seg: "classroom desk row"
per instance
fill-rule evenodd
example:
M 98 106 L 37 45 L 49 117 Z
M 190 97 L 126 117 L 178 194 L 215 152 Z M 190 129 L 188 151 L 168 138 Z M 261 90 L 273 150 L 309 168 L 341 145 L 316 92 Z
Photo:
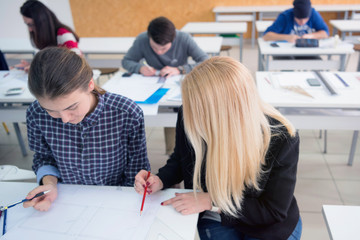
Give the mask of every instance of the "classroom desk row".
M 133 44 L 135 37 L 103 37 L 99 38 L 95 37 L 93 38 L 80 38 L 79 47 L 89 62 L 90 66 L 99 68 L 103 67 L 110 68 L 119 68 L 121 65 L 121 60 L 112 58 L 112 57 L 100 59 L 93 59 L 89 58 L 89 55 L 127 54 L 127 52 Z M 34 54 L 38 51 L 31 45 L 29 38 L 0 38 L 0 48 L 4 54 L 11 54 L 15 53 L 22 54 Z M 194 37 L 194 40 L 203 51 L 212 56 L 219 55 L 223 39 L 222 37 Z
M 324 84 L 314 87 L 310 87 L 306 81 L 309 79 L 319 79 L 319 77 L 312 72 L 256 72 L 256 78 L 257 84 L 260 95 L 265 101 L 277 108 L 292 122 L 297 129 L 328 129 L 355 130 L 349 156 L 348 165 L 352 165 L 355 152 L 358 133 L 360 129 L 360 101 L 358 94 L 360 87 L 360 74 L 356 72 L 322 72 L 321 75 L 330 81 L 337 94 L 333 95 L 328 94 L 327 89 Z M 158 103 L 152 104 L 148 104 L 140 103 L 139 106 L 143 109 L 145 118 L 145 127 L 151 127 L 155 126 L 162 127 L 175 127 L 177 116 L 176 110 L 181 104 L 180 83 L 182 76 L 175 76 L 168 79 L 162 87 L 170 90 L 162 97 Z M 24 122 L 25 118 L 26 106 L 22 105 L 31 103 L 34 99 L 27 89 L 23 94 L 14 96 L 4 96 L 4 91 L 9 88 L 17 86 L 27 88 L 26 82 L 19 80 L 5 81 L 0 77 L 0 85 L 2 90 L 0 93 L 0 103 L 4 103 L 0 110 L 0 122 Z M 139 90 L 131 91 L 128 89 L 137 81 L 142 85 L 147 78 L 134 73 L 131 77 L 122 77 L 122 73 L 118 72 L 109 80 L 103 85 L 103 89 L 113 92 L 124 95 L 130 98 L 134 99 L 133 94 L 137 96 L 142 94 Z M 300 90 L 292 85 L 298 85 L 306 92 L 310 94 L 309 96 L 299 93 Z M 340 79 L 347 82 L 348 86 L 344 86 Z M 0 71 L 2 77 L 5 71 Z M 23 140 L 20 135 L 19 142 Z M 283 84 L 286 87 L 278 87 Z M 123 89 L 126 85 L 126 91 Z M 145 92 L 148 89 L 143 88 Z
M 285 10 L 294 7 L 291 5 L 255 5 L 251 6 L 218 6 L 213 8 L 213 13 L 215 13 L 215 21 L 235 21 L 252 22 L 252 30 L 251 39 L 252 45 L 254 48 L 255 40 L 255 23 L 258 19 L 261 21 L 267 19 L 275 19 L 279 13 Z M 322 12 L 331 12 L 344 13 L 343 19 L 350 19 L 350 16 L 355 16 L 356 12 L 360 10 L 360 4 L 314 4 L 313 6 L 317 11 Z M 257 19 L 257 13 L 259 17 Z M 349 14 L 351 11 L 351 15 Z

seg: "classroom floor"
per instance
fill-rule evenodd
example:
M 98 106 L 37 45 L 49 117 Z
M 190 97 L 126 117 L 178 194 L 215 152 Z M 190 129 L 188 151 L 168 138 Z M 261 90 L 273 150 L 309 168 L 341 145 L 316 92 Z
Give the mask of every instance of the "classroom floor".
M 307 240 L 317 239 L 318 240 L 325 240 L 330 238 L 321 211 L 322 205 L 329 204 L 360 205 L 360 143 L 358 142 L 353 167 L 346 166 L 352 138 L 352 131 L 328 131 L 328 153 L 323 154 L 323 138 L 319 139 L 319 130 L 300 130 L 300 155 L 298 169 L 298 178 L 295 193 L 300 209 L 303 222 L 303 232 L 302 239 Z M 19 148 L 15 133 L 11 123 L 6 123 L 10 130 L 10 135 L 7 135 L 3 127 L 0 125 L 0 165 L 15 165 L 20 168 L 27 169 L 31 169 L 32 159 L 31 152 L 27 157 L 23 157 Z M 152 169 L 152 172 L 156 173 L 158 168 L 164 165 L 167 159 L 165 152 L 164 133 L 163 128 L 146 128 L 148 154 Z M 254 73 L 257 68 L 257 48 L 251 48 L 251 44 L 246 41 L 244 49 L 243 62 Z M 359 57 L 358 53 L 354 53 L 348 62 L 347 71 L 356 71 L 357 62 Z M 229 51 L 230 57 L 239 58 L 239 50 L 236 46 Z M 26 125 L 23 123 L 19 123 L 26 144 L 27 146 L 26 129 Z M 109 78 L 101 76 L 100 83 L 102 84 Z M 228 55 L 225 52 L 220 55 Z

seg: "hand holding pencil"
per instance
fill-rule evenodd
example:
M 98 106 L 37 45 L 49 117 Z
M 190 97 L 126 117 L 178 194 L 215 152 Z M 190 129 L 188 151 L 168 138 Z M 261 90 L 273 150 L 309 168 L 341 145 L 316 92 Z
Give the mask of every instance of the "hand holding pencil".
M 135 177 L 135 181 L 134 185 L 135 191 L 139 193 L 140 194 L 144 194 L 146 187 L 146 193 L 149 194 L 155 193 L 163 188 L 163 184 L 161 180 L 158 176 L 151 174 L 148 178 L 148 171 L 144 170 L 141 170 Z

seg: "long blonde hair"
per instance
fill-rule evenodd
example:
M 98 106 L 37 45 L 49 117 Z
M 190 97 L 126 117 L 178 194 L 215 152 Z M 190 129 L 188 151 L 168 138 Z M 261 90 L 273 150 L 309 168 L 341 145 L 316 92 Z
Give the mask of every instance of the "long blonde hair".
M 234 59 L 227 57 L 213 57 L 199 65 L 186 76 L 182 84 L 182 89 L 184 124 L 187 136 L 194 149 L 196 158 L 193 181 L 194 191 L 201 189 L 201 170 L 205 160 L 206 166 L 206 173 L 205 180 L 212 202 L 228 215 L 237 216 L 240 209 L 244 191 L 246 187 L 260 188 L 258 184 L 262 171 L 262 167 L 265 163 L 265 156 L 268 149 L 271 137 L 271 127 L 266 116 L 274 118 L 284 125 L 291 136 L 295 136 L 295 130 L 291 123 L 275 109 L 261 100 L 258 94 L 254 80 L 246 67 Z

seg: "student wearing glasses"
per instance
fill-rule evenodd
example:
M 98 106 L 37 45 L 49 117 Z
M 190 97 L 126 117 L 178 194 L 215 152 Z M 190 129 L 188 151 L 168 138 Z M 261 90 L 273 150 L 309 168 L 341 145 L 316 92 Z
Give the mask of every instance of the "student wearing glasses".
M 194 68 L 185 78 L 182 84 L 183 108 L 179 111 L 176 129 L 176 144 L 174 152 L 156 175 L 152 175 L 146 180 L 147 173 L 144 169 L 138 173 L 135 179 L 135 190 L 142 195 L 144 186 L 148 185 L 147 194 L 152 194 L 162 189 L 168 188 L 177 183 L 184 181 L 185 188 L 195 190 L 188 193 L 178 193 L 174 197 L 163 202 L 162 205 L 171 205 L 177 211 L 185 215 L 199 213 L 198 230 L 201 239 L 244 239 L 248 240 L 261 239 L 301 239 L 302 224 L 297 203 L 294 194 L 299 153 L 299 138 L 292 124 L 279 112 L 267 103 L 263 102 L 257 92 L 254 80 L 249 70 L 239 62 L 229 57 L 213 57 Z
M 34 152 L 33 169 L 37 176 L 37 180 L 40 186 L 31 191 L 26 198 L 30 198 L 40 192 L 52 190 L 43 197 L 24 203 L 24 207 L 32 206 L 38 210 L 45 211 L 49 209 L 51 204 L 57 197 L 57 183 L 90 185 L 133 186 L 135 175 L 142 169 L 150 169 L 147 155 L 143 113 L 140 107 L 133 101 L 125 97 L 107 92 L 98 87 L 94 82 L 91 68 L 83 58 L 66 48 L 52 47 L 41 50 L 34 58 L 30 66 L 28 84 L 30 92 L 36 97 L 36 101 L 31 104 L 26 113 L 29 147 Z
M 21 6 L 20 11 L 23 18 L 25 24 L 27 25 L 30 36 L 30 40 L 35 47 L 40 50 L 46 47 L 55 46 L 67 47 L 76 53 L 80 55 L 82 54 L 78 46 L 79 38 L 75 32 L 71 28 L 60 22 L 54 13 L 47 7 L 41 2 L 37 0 L 28 0 Z M 28 71 L 30 64 L 26 61 L 22 60 L 20 64 L 19 64 L 14 67 L 20 68 L 24 68 L 25 71 Z

